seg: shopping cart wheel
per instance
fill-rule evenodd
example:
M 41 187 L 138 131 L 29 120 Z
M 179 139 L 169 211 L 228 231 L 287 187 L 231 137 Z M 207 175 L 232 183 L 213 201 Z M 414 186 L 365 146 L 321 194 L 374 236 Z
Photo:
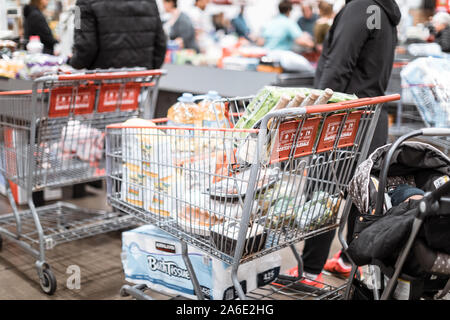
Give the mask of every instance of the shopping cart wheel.
M 50 269 L 46 268 L 42 270 L 42 278 L 40 278 L 40 285 L 43 292 L 48 295 L 52 295 L 55 293 L 57 286 L 57 282 L 55 277 L 53 273 Z

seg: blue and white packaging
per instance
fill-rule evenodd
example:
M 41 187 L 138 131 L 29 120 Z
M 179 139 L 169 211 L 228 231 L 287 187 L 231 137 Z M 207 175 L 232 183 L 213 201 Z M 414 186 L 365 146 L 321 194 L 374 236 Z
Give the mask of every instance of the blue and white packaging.
M 152 225 L 145 225 L 133 230 L 122 233 L 122 262 L 126 281 L 135 284 L 144 284 L 152 290 L 163 293 L 183 296 L 190 299 L 197 299 L 189 273 L 186 267 L 181 254 L 181 245 L 178 239 Z M 229 300 L 236 299 L 237 295 L 231 279 L 231 266 L 191 246 L 188 246 L 188 254 L 204 295 L 206 299 L 215 300 Z M 258 287 L 266 285 L 274 281 L 279 275 L 281 263 L 281 256 L 276 252 L 241 265 L 238 270 L 238 278 L 245 293 L 252 291 Z

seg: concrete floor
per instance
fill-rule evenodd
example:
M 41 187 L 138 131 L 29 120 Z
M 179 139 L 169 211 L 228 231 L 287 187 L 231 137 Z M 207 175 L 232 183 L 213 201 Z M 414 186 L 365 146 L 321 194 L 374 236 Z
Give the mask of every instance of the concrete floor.
M 120 256 L 121 250 L 121 232 L 117 231 L 56 246 L 53 250 L 47 251 L 47 261 L 50 265 L 57 279 L 58 288 L 54 296 L 48 296 L 42 293 L 39 284 L 36 270 L 34 266 L 35 260 L 16 244 L 4 238 L 3 249 L 0 253 L 0 300 L 22 299 L 33 300 L 105 300 L 128 299 L 120 297 L 119 292 L 121 287 L 125 284 Z M 80 200 L 68 200 L 80 206 L 97 209 L 107 209 L 104 190 L 89 188 L 88 195 Z M 69 289 L 67 283 L 71 275 L 68 271 L 69 267 L 75 265 L 79 267 L 81 278 L 80 289 Z M 282 250 L 283 261 L 282 272 L 296 265 L 295 260 L 289 248 Z M 0 195 L 0 215 L 12 212 L 11 208 L 6 198 Z M 330 254 L 334 254 L 340 247 L 336 239 Z M 161 295 L 152 293 L 151 296 L 156 299 L 164 299 Z M 301 250 L 302 242 L 297 246 Z

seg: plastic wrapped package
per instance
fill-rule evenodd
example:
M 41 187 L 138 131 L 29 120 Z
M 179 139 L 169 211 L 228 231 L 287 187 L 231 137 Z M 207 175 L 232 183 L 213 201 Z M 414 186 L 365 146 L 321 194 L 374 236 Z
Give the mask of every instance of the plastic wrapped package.
M 176 177 L 176 173 L 172 164 L 172 147 L 170 139 L 165 133 L 157 129 L 150 129 L 156 125 L 151 121 L 139 119 L 131 119 L 123 124 L 122 137 L 122 148 L 123 158 L 128 160 L 123 165 L 122 198 L 127 202 L 135 206 L 140 207 L 153 214 L 166 217 L 174 210 L 175 196 L 172 194 L 177 191 L 173 186 L 173 182 Z
M 424 121 L 431 127 L 441 127 L 446 128 L 450 127 L 450 59 L 434 58 L 428 57 L 426 58 L 419 58 L 409 63 L 401 72 L 401 76 L 411 94 Z
M 126 280 L 134 284 L 146 284 L 150 289 L 168 294 L 181 295 L 190 299 L 196 299 L 191 279 L 181 254 L 181 246 L 178 239 L 161 230 L 154 226 L 147 225 L 122 233 L 122 262 Z M 223 300 L 230 300 L 238 298 L 231 279 L 231 267 L 217 259 L 193 247 L 188 246 L 189 257 L 203 293 L 206 299 Z M 250 292 L 257 288 L 271 283 L 278 277 L 281 264 L 281 256 L 277 253 L 273 253 L 239 266 L 238 278 L 245 292 Z

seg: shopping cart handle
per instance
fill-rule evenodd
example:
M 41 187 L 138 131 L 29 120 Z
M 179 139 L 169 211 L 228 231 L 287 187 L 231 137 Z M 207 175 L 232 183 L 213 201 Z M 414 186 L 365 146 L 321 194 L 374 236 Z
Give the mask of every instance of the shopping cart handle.
M 422 129 L 422 135 L 427 136 L 450 136 L 450 128 L 426 128 Z
M 337 103 L 321 105 L 313 106 L 306 107 L 307 113 L 310 114 L 327 112 L 331 112 L 349 109 L 354 108 L 380 104 L 400 100 L 401 96 L 398 94 L 393 94 L 395 95 L 390 95 L 371 98 L 364 98 L 348 101 Z
M 111 72 L 89 73 L 79 73 L 64 75 L 46 76 L 36 79 L 37 82 L 52 81 L 66 81 L 89 80 L 111 80 L 129 78 L 148 77 L 165 75 L 168 71 L 160 69 L 156 69 L 154 70 L 133 71 L 125 72 L 127 71 Z

